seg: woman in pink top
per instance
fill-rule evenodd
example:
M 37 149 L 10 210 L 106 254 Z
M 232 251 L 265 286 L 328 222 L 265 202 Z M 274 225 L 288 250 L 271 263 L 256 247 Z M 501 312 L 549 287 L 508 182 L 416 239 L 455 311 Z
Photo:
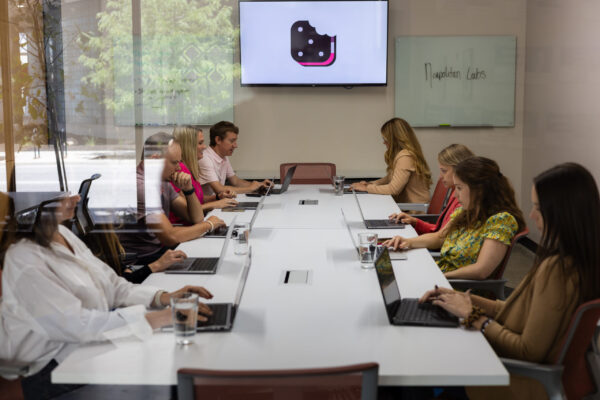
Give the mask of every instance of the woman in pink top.
M 203 152 L 206 148 L 203 133 L 201 129 L 190 126 L 179 126 L 174 129 L 173 136 L 180 143 L 182 152 L 182 162 L 180 162 L 181 171 L 191 175 L 192 183 L 195 192 L 202 206 L 204 211 L 238 205 L 237 201 L 232 198 L 236 194 L 229 192 L 222 192 L 215 195 L 205 197 L 199 180 L 199 173 L 198 160 L 203 157 Z M 172 223 L 186 223 L 170 212 L 169 219 Z M 178 187 L 171 183 L 176 191 L 181 192 Z
M 437 232 L 446 225 L 455 209 L 461 205 L 454 195 L 454 167 L 464 160 L 474 156 L 471 150 L 465 146 L 460 144 L 452 144 L 441 151 L 438 155 L 438 159 L 440 171 L 440 177 L 444 186 L 453 189 L 447 204 L 439 216 L 435 224 L 426 222 L 403 212 L 390 215 L 390 219 L 411 224 L 419 235 L 426 233 Z

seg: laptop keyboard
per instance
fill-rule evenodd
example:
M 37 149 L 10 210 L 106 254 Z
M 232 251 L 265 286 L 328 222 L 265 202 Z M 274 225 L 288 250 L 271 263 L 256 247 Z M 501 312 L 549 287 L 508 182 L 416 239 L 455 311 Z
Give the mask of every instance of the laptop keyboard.
M 368 224 L 371 226 L 391 226 L 404 227 L 404 223 L 397 223 L 388 219 L 376 219 L 374 220 L 368 220 Z
M 211 271 L 214 267 L 218 261 L 218 258 L 199 258 L 195 260 L 194 260 L 191 265 L 188 269 L 190 271 Z
M 404 321 L 419 322 L 417 323 L 426 322 L 438 321 L 441 319 L 445 320 L 451 318 L 446 311 L 430 303 L 425 303 L 419 304 L 417 299 L 402 299 L 401 301 L 400 308 L 396 316 L 397 319 Z
M 215 325 L 218 326 L 227 324 L 227 319 L 229 304 L 225 303 L 218 304 L 208 304 L 213 314 L 208 317 L 207 321 L 198 321 L 196 326 L 211 326 Z

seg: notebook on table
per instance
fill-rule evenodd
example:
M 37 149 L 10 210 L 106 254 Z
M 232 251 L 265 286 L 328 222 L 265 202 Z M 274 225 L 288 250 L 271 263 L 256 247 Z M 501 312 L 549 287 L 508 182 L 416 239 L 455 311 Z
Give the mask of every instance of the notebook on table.
M 357 196 L 356 192 L 353 190 L 352 192 L 358 206 L 361 217 L 367 229 L 403 229 L 406 225 L 403 223 L 393 221 L 395 220 L 385 219 L 376 219 L 366 220 L 364 217 L 363 211 Z
M 384 247 L 375 262 L 375 267 L 386 310 L 390 324 L 395 325 L 409 325 L 439 327 L 456 327 L 459 323 L 458 318 L 452 315 L 443 309 L 430 303 L 419 304 L 417 298 L 401 298 L 388 249 Z

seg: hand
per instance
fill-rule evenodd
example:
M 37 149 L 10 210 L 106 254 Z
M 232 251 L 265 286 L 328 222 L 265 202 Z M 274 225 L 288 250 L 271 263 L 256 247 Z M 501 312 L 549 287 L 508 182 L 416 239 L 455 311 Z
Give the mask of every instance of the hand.
M 211 216 L 206 219 L 207 221 L 211 221 L 215 229 L 216 229 L 222 226 L 226 226 L 225 222 L 221 219 L 215 216 Z
M 231 198 L 235 198 L 237 195 L 234 191 L 230 190 L 226 190 L 218 193 L 218 198 L 220 199 Z
M 175 186 L 176 186 L 181 189 L 186 191 L 194 189 L 192 182 L 191 175 L 181 171 L 177 172 L 174 172 L 171 176 L 171 180 Z
M 251 190 L 252 191 L 256 191 L 261 187 L 263 186 L 261 182 L 256 181 L 252 181 L 249 186 Z
M 391 214 L 389 217 L 390 220 L 392 220 L 397 223 L 400 222 L 413 225 L 415 224 L 417 219 L 403 212 L 402 212 L 395 214 Z
M 410 239 L 406 239 L 400 236 L 395 236 L 395 237 L 382 243 L 382 245 L 392 249 L 395 250 L 407 250 L 413 247 L 411 247 Z
M 199 296 L 210 300 L 213 296 L 208 290 L 203 287 L 188 285 L 174 292 L 168 293 L 163 293 L 160 300 L 163 305 L 170 303 L 170 298 L 176 295 L 180 295 L 184 293 L 195 293 Z M 198 302 L 198 312 L 207 315 L 212 315 L 212 312 L 208 306 L 204 303 Z M 206 318 L 200 315 L 199 314 L 198 319 L 202 321 L 206 321 Z
M 180 262 L 187 258 L 187 255 L 183 251 L 179 250 L 167 250 L 159 259 L 152 263 L 148 265 L 152 272 L 158 272 L 162 271 L 166 269 L 175 263 Z
M 233 207 L 237 205 L 239 203 L 235 200 L 230 198 L 225 198 L 214 202 L 210 205 L 214 207 L 212 208 L 220 209 L 228 207 Z
M 471 299 L 469 294 L 470 290 L 466 292 L 461 292 L 453 291 L 450 293 L 442 293 L 437 298 L 432 300 L 432 304 L 443 308 L 450 313 L 461 318 L 467 318 L 470 314 L 473 307 Z
M 360 182 L 354 183 L 349 186 L 356 191 L 367 191 L 367 188 L 368 184 L 366 181 L 362 181 Z
M 428 291 L 419 299 L 419 303 L 423 303 L 426 302 L 431 301 L 438 298 L 441 294 L 446 294 L 456 292 L 452 289 L 445 288 L 443 287 L 439 287 L 435 285 L 434 289 Z
M 262 181 L 262 186 L 266 188 L 270 188 L 268 187 L 273 186 L 273 182 L 271 180 L 267 179 L 266 179 Z

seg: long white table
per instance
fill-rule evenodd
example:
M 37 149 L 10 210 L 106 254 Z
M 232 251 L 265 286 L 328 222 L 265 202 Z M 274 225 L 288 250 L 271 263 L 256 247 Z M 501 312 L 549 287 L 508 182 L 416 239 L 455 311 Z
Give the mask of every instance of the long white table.
M 354 233 L 365 230 L 352 195 L 334 196 L 330 186 L 309 186 L 297 185 L 283 195 L 267 197 L 250 237 L 253 254 L 252 264 L 233 330 L 227 333 L 204 333 L 196 335 L 195 344 L 185 347 L 176 347 L 172 333 L 157 333 L 148 341 L 129 340 L 81 346 L 52 372 L 52 381 L 58 383 L 130 384 L 139 385 L 176 385 L 176 369 L 184 367 L 216 369 L 279 369 L 325 367 L 372 361 L 380 363 L 379 384 L 385 385 L 507 385 L 508 374 L 483 336 L 478 332 L 457 328 L 392 327 L 388 322 L 375 271 L 362 269 L 343 221 L 340 208 L 344 211 Z M 233 255 L 233 246 L 229 246 L 224 262 L 215 275 L 181 275 L 153 274 L 143 283 L 174 291 L 185 284 L 203 285 L 213 293 L 215 302 L 232 302 L 239 283 L 244 256 Z M 450 286 L 426 250 L 409 250 L 407 260 L 393 262 L 402 297 L 417 297 L 435 285 Z M 384 218 L 398 209 L 391 197 L 360 194 L 359 198 L 367 218 Z M 206 238 L 182 244 L 180 248 L 192 256 L 218 255 L 224 239 Z M 282 284 L 284 270 L 310 270 L 311 278 L 308 284 Z M 253 212 L 231 213 L 218 211 L 214 213 L 226 220 L 249 221 Z M 378 231 L 380 235 L 399 234 L 412 237 L 416 234 L 410 226 L 404 229 Z M 298 205 L 299 200 L 319 200 L 319 205 Z

